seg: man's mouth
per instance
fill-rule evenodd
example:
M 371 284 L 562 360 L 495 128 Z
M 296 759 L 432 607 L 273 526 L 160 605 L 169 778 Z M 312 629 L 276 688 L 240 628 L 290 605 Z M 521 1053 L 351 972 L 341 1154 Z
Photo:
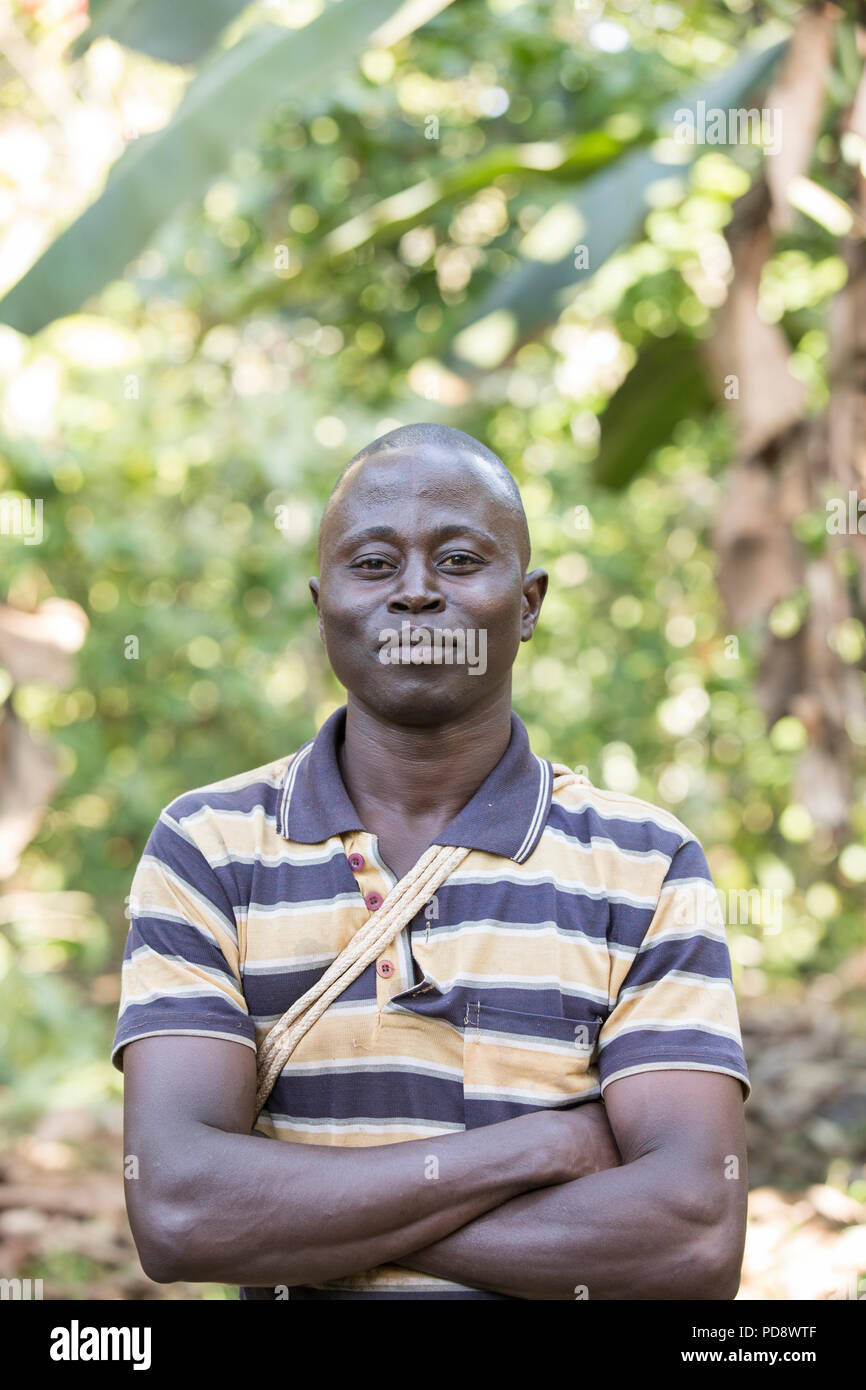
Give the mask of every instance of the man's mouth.
M 486 668 L 487 633 L 485 629 L 432 626 L 428 624 L 413 624 L 404 619 L 399 629 L 387 628 L 380 629 L 377 659 L 384 666 L 467 665 L 473 673 L 482 674 Z

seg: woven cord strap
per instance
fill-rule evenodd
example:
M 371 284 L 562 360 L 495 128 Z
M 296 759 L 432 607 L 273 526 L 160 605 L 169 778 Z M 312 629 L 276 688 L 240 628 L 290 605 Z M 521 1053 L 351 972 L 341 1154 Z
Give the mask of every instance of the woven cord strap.
M 469 848 L 432 845 L 407 874 L 395 884 L 384 899 L 381 906 L 356 933 L 316 983 L 282 1015 L 261 1044 L 257 1060 L 256 1117 L 264 1106 L 283 1067 L 300 1041 L 331 1004 L 399 934 L 468 854 Z

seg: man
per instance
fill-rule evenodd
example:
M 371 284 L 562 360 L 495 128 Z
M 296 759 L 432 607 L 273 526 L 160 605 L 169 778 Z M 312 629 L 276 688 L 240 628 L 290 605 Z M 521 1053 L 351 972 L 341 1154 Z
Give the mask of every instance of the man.
M 309 581 L 322 639 L 348 700 L 302 749 L 269 765 L 179 797 L 160 815 L 135 876 L 114 1062 L 125 1071 L 125 1153 L 138 1156 L 138 1179 L 126 1182 L 129 1217 L 144 1268 L 154 1279 L 237 1282 L 244 1298 L 733 1299 L 739 1283 L 746 1205 L 743 1100 L 749 1091 L 723 928 L 701 844 L 676 817 L 637 798 L 594 788 L 585 777 L 535 756 L 511 704 L 511 669 L 521 643 L 531 639 L 548 583 L 544 570 L 529 570 L 529 536 L 517 486 L 499 459 L 471 436 L 447 427 L 420 425 L 395 429 L 362 450 L 343 471 L 324 511 L 319 538 L 320 578 Z M 315 1023 L 288 1060 L 257 1119 L 255 1046 L 316 980 L 432 843 L 471 850 L 425 908 Z M 433 660 L 429 632 L 486 633 L 486 662 Z M 416 661 L 381 655 L 405 622 Z

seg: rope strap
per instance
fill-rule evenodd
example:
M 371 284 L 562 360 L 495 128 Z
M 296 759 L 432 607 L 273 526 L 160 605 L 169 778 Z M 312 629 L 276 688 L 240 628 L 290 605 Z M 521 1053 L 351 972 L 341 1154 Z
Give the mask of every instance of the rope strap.
M 331 1004 L 393 941 L 468 854 L 469 848 L 431 845 L 405 876 L 398 881 L 385 897 L 380 908 L 363 925 L 315 984 L 288 1009 L 268 1033 L 259 1048 L 257 1066 L 256 1117 L 264 1106 L 283 1068 L 300 1041 Z

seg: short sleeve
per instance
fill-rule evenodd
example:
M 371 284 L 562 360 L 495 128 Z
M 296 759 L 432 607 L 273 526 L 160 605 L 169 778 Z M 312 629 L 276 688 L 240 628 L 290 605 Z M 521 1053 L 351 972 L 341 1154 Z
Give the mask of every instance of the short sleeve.
M 734 1076 L 741 1082 L 746 1100 L 751 1090 L 742 1044 L 739 1019 L 732 981 L 730 955 L 719 901 L 702 847 L 695 838 L 687 838 L 675 851 L 660 889 L 653 916 L 620 982 L 614 1006 L 598 1035 L 600 1092 L 614 1079 L 649 1070 L 676 1069 L 718 1071 Z
M 215 1037 L 241 1042 L 255 1049 L 255 1026 L 247 1008 L 241 984 L 237 927 L 232 904 L 216 872 L 169 808 L 160 817 L 149 838 L 133 879 L 130 895 L 130 925 L 123 959 L 118 1020 L 110 1060 L 122 1071 L 122 1050 L 130 1041 L 161 1034 L 183 1034 Z

